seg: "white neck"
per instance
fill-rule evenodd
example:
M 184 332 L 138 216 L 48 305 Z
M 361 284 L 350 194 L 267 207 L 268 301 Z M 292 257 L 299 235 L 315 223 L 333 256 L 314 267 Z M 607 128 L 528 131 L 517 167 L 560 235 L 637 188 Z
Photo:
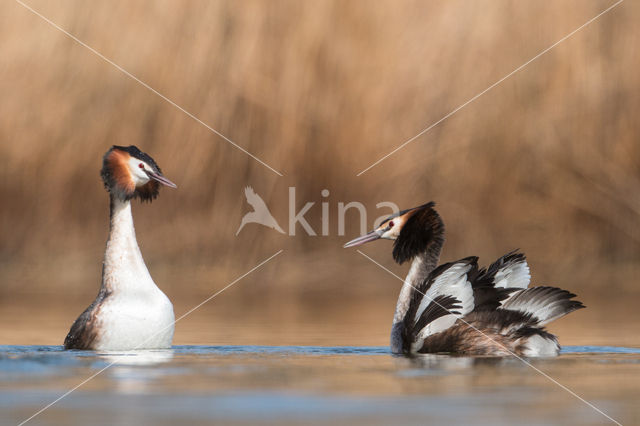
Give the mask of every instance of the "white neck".
M 111 221 L 109 238 L 107 242 L 104 260 L 102 283 L 103 289 L 111 293 L 144 293 L 157 288 L 151 277 L 145 264 L 136 240 L 130 201 L 121 200 L 116 197 L 111 197 Z
M 401 332 L 404 319 L 408 310 L 411 298 L 413 294 L 420 285 L 422 281 L 426 277 L 424 260 L 419 256 L 413 259 L 409 272 L 406 277 L 399 295 L 393 320 L 391 335 L 391 351 L 394 353 L 402 353 L 402 339 Z

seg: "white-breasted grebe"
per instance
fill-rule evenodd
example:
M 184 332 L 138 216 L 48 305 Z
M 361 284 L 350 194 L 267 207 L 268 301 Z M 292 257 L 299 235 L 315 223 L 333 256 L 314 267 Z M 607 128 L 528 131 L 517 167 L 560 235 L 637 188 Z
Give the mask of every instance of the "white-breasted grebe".
M 431 202 L 418 207 L 402 211 L 388 218 L 372 232 L 348 242 L 344 247 L 351 247 L 379 239 L 394 239 L 393 258 L 399 265 L 408 260 L 412 261 L 410 270 L 401 289 L 393 321 L 391 336 L 391 351 L 398 354 L 438 353 L 442 352 L 475 355 L 489 355 L 556 356 L 560 349 L 557 338 L 543 328 L 546 324 L 584 306 L 581 302 L 572 299 L 575 295 L 559 288 L 543 286 L 529 288 L 530 274 L 524 253 L 511 252 L 500 258 L 487 269 L 478 269 L 478 257 L 470 257 L 437 266 L 444 240 L 444 223 L 434 208 L 435 203 Z
M 160 348 L 171 347 L 174 330 L 174 316 L 172 303 L 153 281 L 144 262 L 137 243 L 131 210 L 131 200 L 135 198 L 150 202 L 157 197 L 160 184 L 175 188 L 175 184 L 165 178 L 154 160 L 134 146 L 114 146 L 104 155 L 101 176 L 110 197 L 110 230 L 104 257 L 101 288 L 95 300 L 74 322 L 64 342 L 65 349 L 117 350 Z

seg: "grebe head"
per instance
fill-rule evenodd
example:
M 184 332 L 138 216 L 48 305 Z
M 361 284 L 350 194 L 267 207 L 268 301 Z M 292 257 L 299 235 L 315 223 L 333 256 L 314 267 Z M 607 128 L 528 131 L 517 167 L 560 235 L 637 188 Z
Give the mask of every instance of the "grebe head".
M 124 200 L 129 200 L 137 197 L 142 201 L 151 201 L 157 197 L 160 184 L 175 188 L 175 184 L 163 176 L 161 170 L 154 160 L 147 154 L 141 151 L 134 145 L 126 147 L 122 146 L 114 146 L 104 155 L 101 176 L 108 192 Z
M 434 208 L 435 202 L 430 202 L 414 208 L 401 211 L 386 218 L 377 228 L 365 235 L 350 241 L 344 245 L 345 248 L 357 246 L 374 240 L 383 239 L 394 240 L 393 258 L 400 264 L 416 256 L 425 250 L 427 243 L 434 241 L 443 244 L 444 225 L 440 217 Z

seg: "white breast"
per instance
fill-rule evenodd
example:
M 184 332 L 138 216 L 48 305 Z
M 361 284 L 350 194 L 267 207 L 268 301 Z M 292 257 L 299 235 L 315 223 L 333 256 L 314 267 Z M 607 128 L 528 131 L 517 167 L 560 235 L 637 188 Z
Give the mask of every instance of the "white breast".
M 156 285 L 152 279 L 145 264 L 136 241 L 130 202 L 113 200 L 110 234 L 105 254 L 102 286 L 107 290 L 107 296 L 99 306 L 96 315 L 96 340 L 93 348 L 100 350 L 121 350 L 159 348 L 167 348 L 171 346 L 174 329 L 174 319 L 173 306 L 167 297 Z
M 173 306 L 165 294 L 158 289 L 154 294 L 140 295 L 134 298 L 122 296 L 111 296 L 106 298 L 101 306 L 97 316 L 98 333 L 94 349 L 103 350 L 123 350 L 136 349 L 167 348 L 171 347 L 174 330 L 174 317 Z

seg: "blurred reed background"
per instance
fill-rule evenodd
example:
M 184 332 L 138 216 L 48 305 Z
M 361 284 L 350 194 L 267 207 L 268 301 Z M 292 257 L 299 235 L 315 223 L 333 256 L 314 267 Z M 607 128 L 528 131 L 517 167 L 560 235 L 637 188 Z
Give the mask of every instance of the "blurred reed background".
M 13 1 L 0 4 L 0 319 L 0 344 L 60 344 L 71 323 L 98 292 L 102 256 L 108 229 L 108 199 L 98 174 L 103 153 L 113 144 L 134 144 L 153 156 L 179 190 L 164 189 L 154 204 L 133 206 L 138 240 L 154 279 L 182 313 L 280 249 L 285 252 L 177 324 L 175 343 L 352 344 L 385 345 L 400 283 L 353 250 L 341 249 L 343 243 L 360 232 L 356 211 L 347 215 L 347 236 L 337 236 L 337 202 L 362 201 L 369 209 L 368 227 L 389 209 L 375 209 L 376 202 L 393 201 L 403 209 L 434 199 L 448 227 L 443 262 L 477 253 L 485 263 L 518 246 L 528 254 L 534 283 L 556 285 L 576 292 L 589 307 L 551 326 L 565 344 L 640 345 L 636 336 L 640 240 L 640 120 L 638 3 L 626 1 L 382 163 L 356 178 L 360 171 L 611 5 L 614 1 L 307 1 L 135 1 L 90 2 L 29 0 L 29 5 L 285 175 L 280 177 Z M 316 201 L 306 219 L 320 233 L 321 201 L 330 203 L 330 236 L 307 236 L 300 226 L 293 237 L 250 223 L 235 237 L 242 215 L 250 210 L 242 191 L 249 184 L 263 197 L 281 226 L 287 228 L 289 186 L 296 187 L 297 207 Z M 362 250 L 401 275 L 408 267 L 393 265 L 390 242 L 365 246 Z

